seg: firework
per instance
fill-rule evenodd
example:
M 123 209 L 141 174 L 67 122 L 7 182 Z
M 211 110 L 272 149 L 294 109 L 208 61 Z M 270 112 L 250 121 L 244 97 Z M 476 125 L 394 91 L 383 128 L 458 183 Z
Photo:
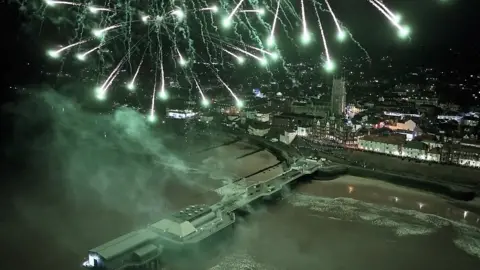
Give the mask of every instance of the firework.
M 45 20 L 54 16 L 73 16 L 72 35 L 73 42 L 48 50 L 47 55 L 56 59 L 64 59 L 72 51 L 78 60 L 84 62 L 92 59 L 101 58 L 102 54 L 111 54 L 111 59 L 116 59 L 113 70 L 108 71 L 95 90 L 96 97 L 100 100 L 106 99 L 113 81 L 124 81 L 126 88 L 130 91 L 137 89 L 139 75 L 142 69 L 148 69 L 145 64 L 147 60 L 156 66 L 152 69 L 155 80 L 151 101 L 152 105 L 148 117 L 152 122 L 155 118 L 155 99 L 165 100 L 169 97 L 165 74 L 173 73 L 183 75 L 198 95 L 201 104 L 207 107 L 210 103 L 208 93 L 201 89 L 201 81 L 192 69 L 197 62 L 211 63 L 208 68 L 239 108 L 245 104 L 228 85 L 212 64 L 232 60 L 240 64 L 254 60 L 267 72 L 271 73 L 271 66 L 277 65 L 289 72 L 281 53 L 281 46 L 275 36 L 282 32 L 292 43 L 306 46 L 316 39 L 322 42 L 321 65 L 326 72 L 334 72 L 336 65 L 328 45 L 334 42 L 326 34 L 322 21 L 332 18 L 336 29 L 336 40 L 342 42 L 349 38 L 353 38 L 347 27 L 343 24 L 335 13 L 335 2 L 327 0 L 270 0 L 266 1 L 250 0 L 221 0 L 211 4 L 205 0 L 179 1 L 150 1 L 146 0 L 102 1 L 80 0 L 74 1 L 30 0 L 23 5 L 36 2 L 36 8 Z M 411 30 L 402 23 L 402 18 L 388 8 L 386 4 L 379 0 L 358 0 L 368 2 L 372 9 L 378 10 L 396 29 L 400 38 L 407 38 Z M 173 61 L 179 70 L 168 69 L 165 61 Z M 130 67 L 130 74 L 127 79 L 121 71 L 126 66 Z M 300 22 L 301 27 L 295 30 L 295 19 Z M 122 41 L 124 46 L 120 49 L 115 45 Z M 315 10 L 313 17 L 306 10 Z M 291 31 L 298 31 L 299 35 L 292 35 Z M 313 33 L 319 33 L 317 39 Z M 51 8 L 58 12 L 50 12 Z M 298 36 L 297 40 L 291 36 Z M 203 52 L 199 53 L 199 47 Z

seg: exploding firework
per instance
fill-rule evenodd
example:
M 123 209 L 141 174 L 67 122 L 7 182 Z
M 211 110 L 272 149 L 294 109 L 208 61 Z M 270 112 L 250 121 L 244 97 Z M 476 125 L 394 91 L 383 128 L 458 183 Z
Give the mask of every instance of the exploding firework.
M 215 63 L 227 61 L 241 65 L 248 61 L 257 63 L 267 72 L 271 72 L 270 67 L 277 63 L 288 72 L 285 61 L 281 55 L 282 47 L 276 36 L 281 32 L 293 43 L 307 46 L 316 38 L 321 41 L 323 52 L 318 52 L 321 64 L 327 73 L 335 70 L 336 63 L 329 50 L 329 44 L 354 38 L 347 28 L 337 17 L 334 4 L 327 0 L 270 0 L 266 1 L 252 0 L 220 0 L 215 4 L 209 4 L 207 0 L 177 1 L 173 0 L 159 1 L 144 0 L 100 1 L 83 0 L 71 1 L 37 0 L 36 9 L 44 19 L 61 16 L 74 18 L 72 25 L 72 42 L 46 51 L 50 58 L 61 59 L 73 54 L 78 61 L 105 61 L 103 55 L 107 54 L 116 62 L 104 76 L 95 90 L 95 96 L 99 101 L 107 98 L 114 81 L 124 81 L 126 88 L 130 91 L 136 90 L 138 77 L 142 69 L 154 71 L 154 82 L 148 119 L 155 120 L 155 101 L 159 99 L 163 100 L 169 97 L 166 73 L 182 74 L 198 94 L 201 105 L 208 106 L 211 102 L 202 89 L 199 77 L 195 74 L 193 66 L 200 63 L 209 63 L 206 67 L 231 96 L 236 106 L 241 107 L 245 104 L 228 85 L 215 67 Z M 392 11 L 381 0 L 358 0 L 367 2 L 390 22 L 397 32 L 400 38 L 407 38 L 411 32 L 408 26 L 404 25 L 400 16 Z M 336 29 L 336 40 L 328 40 L 324 30 L 323 20 L 332 19 Z M 128 78 L 121 72 L 127 65 L 131 72 Z M 168 70 L 166 62 L 174 64 L 174 70 Z M 30 0 L 23 5 L 30 4 L 36 0 Z M 302 27 L 295 28 L 298 21 Z M 319 37 L 314 37 L 314 33 L 320 33 Z M 146 60 L 153 65 L 145 65 Z M 298 30 L 299 35 L 291 34 Z

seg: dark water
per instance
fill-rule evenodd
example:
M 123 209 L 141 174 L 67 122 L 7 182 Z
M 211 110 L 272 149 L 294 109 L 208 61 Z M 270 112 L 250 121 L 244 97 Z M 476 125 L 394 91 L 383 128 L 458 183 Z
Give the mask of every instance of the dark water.
M 264 209 L 248 218 L 248 223 L 240 227 L 236 233 L 235 244 L 230 254 L 220 260 L 212 269 L 467 269 L 480 269 L 480 223 L 477 215 L 458 209 L 442 199 L 432 195 L 400 188 L 377 181 L 346 176 L 331 182 L 316 182 L 302 186 L 293 194 L 278 204 Z

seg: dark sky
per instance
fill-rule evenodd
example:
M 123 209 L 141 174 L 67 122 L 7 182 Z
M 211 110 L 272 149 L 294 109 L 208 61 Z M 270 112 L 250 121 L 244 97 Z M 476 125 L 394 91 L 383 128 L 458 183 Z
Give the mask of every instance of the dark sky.
M 393 9 L 401 13 L 412 29 L 412 40 L 408 42 L 398 40 L 392 26 L 387 23 L 380 13 L 372 8 L 366 0 L 338 0 L 331 3 L 339 18 L 343 20 L 355 36 L 364 46 L 368 51 L 375 55 L 379 55 L 389 52 L 404 56 L 418 62 L 435 60 L 441 62 L 443 54 L 451 47 L 460 50 L 466 54 L 474 53 L 478 55 L 478 49 L 476 31 L 480 25 L 480 20 L 476 19 L 480 5 L 480 1 L 464 0 L 397 0 L 384 1 Z M 2 72 L 2 80 L 5 84 L 34 82 L 38 71 L 38 65 L 45 62 L 45 49 L 42 44 L 56 42 L 45 39 L 52 37 L 51 33 L 24 32 L 24 26 L 30 24 L 38 25 L 40 21 L 31 21 L 27 18 L 20 16 L 16 5 L 9 5 L 0 9 L 2 40 L 0 44 L 3 54 L 3 62 L 6 70 Z M 313 28 L 314 19 L 311 23 Z

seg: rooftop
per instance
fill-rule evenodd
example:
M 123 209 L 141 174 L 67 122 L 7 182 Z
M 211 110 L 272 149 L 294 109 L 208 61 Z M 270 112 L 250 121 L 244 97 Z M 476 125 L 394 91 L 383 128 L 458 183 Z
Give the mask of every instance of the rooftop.
M 141 245 L 158 238 L 157 234 L 151 231 L 144 229 L 135 231 L 119 237 L 89 251 L 96 254 L 97 254 L 107 261 L 117 256 L 121 255 L 138 247 Z
M 389 135 L 385 136 L 379 135 L 381 136 L 368 135 L 363 137 L 362 140 L 369 141 L 377 142 L 381 143 L 390 144 L 395 144 L 400 145 L 404 144 L 406 140 L 406 136 L 404 135 L 399 134 L 395 134 L 393 135 Z
M 421 150 L 425 150 L 427 149 L 427 145 L 422 142 L 418 141 L 410 141 L 405 143 L 404 148 L 407 148 Z

